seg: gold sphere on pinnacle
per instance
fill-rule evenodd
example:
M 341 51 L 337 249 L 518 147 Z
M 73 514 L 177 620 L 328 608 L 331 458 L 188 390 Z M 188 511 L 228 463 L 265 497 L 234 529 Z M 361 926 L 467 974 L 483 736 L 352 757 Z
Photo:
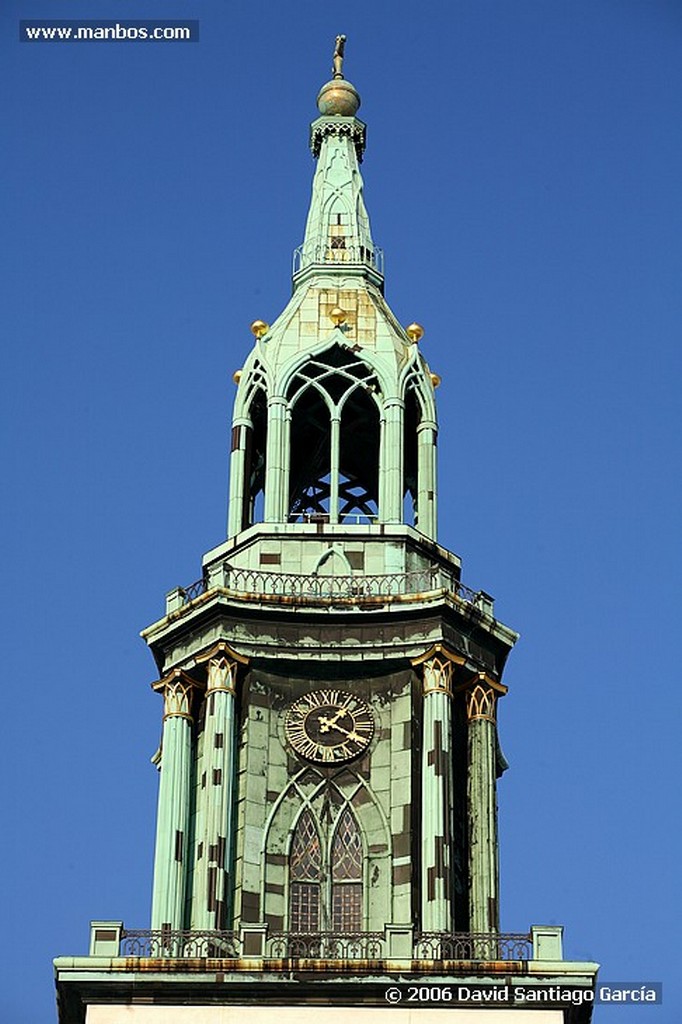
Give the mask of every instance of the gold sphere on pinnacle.
M 251 331 L 258 340 L 267 333 L 269 329 L 269 325 L 265 322 L 261 320 L 255 320 L 250 327 Z
M 338 327 L 346 321 L 347 315 L 345 311 L 339 306 L 335 306 L 329 313 L 330 318 L 336 327 Z

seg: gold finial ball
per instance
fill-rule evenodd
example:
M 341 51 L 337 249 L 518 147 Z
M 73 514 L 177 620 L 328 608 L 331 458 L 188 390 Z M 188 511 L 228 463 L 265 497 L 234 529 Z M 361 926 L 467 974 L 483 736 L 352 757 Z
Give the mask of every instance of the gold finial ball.
M 267 333 L 269 329 L 269 325 L 261 320 L 256 320 L 251 324 L 250 328 L 255 337 L 259 339 Z
M 233 379 L 234 383 L 238 385 L 241 379 L 242 375 L 242 370 L 241 369 L 237 370 L 233 373 Z
M 340 78 L 331 80 L 322 86 L 317 98 L 317 106 L 322 116 L 332 116 L 336 115 L 350 117 L 355 116 L 361 103 L 360 97 L 353 85 L 345 79 Z
M 336 305 L 329 313 L 330 318 L 335 326 L 339 326 L 345 322 L 347 318 L 347 314 L 343 309 Z
M 442 379 L 440 375 L 431 371 L 430 377 L 432 384 L 435 390 L 442 383 Z
M 414 322 L 406 327 L 406 333 L 413 343 L 417 343 L 424 335 L 424 329 L 419 323 Z

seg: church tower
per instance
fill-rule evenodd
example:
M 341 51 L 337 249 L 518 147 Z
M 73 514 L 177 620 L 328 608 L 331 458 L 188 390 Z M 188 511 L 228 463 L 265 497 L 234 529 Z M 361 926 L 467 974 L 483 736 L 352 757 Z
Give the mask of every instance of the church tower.
M 344 979 L 346 998 L 381 982 L 381 1006 L 386 981 L 424 978 L 493 990 L 521 972 L 539 985 L 564 973 L 589 992 L 597 967 L 562 962 L 560 928 L 538 928 L 519 936 L 500 933 L 497 809 L 497 780 L 507 766 L 498 739 L 497 704 L 507 691 L 501 674 L 518 635 L 495 617 L 492 597 L 461 583 L 459 558 L 437 542 L 437 377 L 421 352 L 422 327 L 400 325 L 384 298 L 383 260 L 371 234 L 360 170 L 366 137 L 358 93 L 342 74 L 345 37 L 339 36 L 330 81 L 321 88 L 309 142 L 317 163 L 303 242 L 294 254 L 292 299 L 273 324 L 253 322 L 254 343 L 235 379 L 227 539 L 204 556 L 201 579 L 168 594 L 165 616 L 142 633 L 156 661 L 163 712 L 162 744 L 154 760 L 160 771 L 151 931 L 130 931 L 119 922 L 93 922 L 90 965 L 77 977 L 57 960 L 61 1024 L 83 1021 L 108 1023 L 102 1003 L 136 1005 L 139 1021 L 157 1022 L 145 1009 L 150 1001 L 167 1007 L 167 1020 L 182 1022 L 181 1007 L 203 1005 L 202 1023 L 229 1019 L 210 1015 L 225 1005 L 325 1001 L 319 986 Z M 588 1021 L 586 1004 L 569 1019 Z
M 317 163 L 304 241 L 295 252 L 292 299 L 273 325 L 254 322 L 255 343 L 239 373 L 232 425 L 228 541 L 206 555 L 201 583 L 171 596 L 167 617 L 144 632 L 159 667 L 164 717 L 152 929 L 263 928 L 264 939 L 287 946 L 287 936 L 352 934 L 356 941 L 389 928 L 488 933 L 498 930 L 496 779 L 505 766 L 497 739 L 496 704 L 505 691 L 500 676 L 516 635 L 494 618 L 492 599 L 461 584 L 459 558 L 437 545 L 436 383 L 419 347 L 420 326 L 401 327 L 384 299 L 381 255 L 372 238 L 359 166 L 365 147 L 365 125 L 356 117 L 361 98 L 339 70 L 318 96 L 320 115 L 311 126 L 311 147 Z

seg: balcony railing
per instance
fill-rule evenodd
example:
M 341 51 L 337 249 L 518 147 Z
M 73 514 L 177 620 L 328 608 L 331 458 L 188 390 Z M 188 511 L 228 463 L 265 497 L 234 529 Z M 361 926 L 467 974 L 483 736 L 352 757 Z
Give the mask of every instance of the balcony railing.
M 280 932 L 263 936 L 262 959 L 286 959 L 335 961 L 382 960 L 391 958 L 390 941 L 383 932 L 365 932 L 349 934 L 326 933 L 302 934 Z M 148 958 L 209 958 L 240 959 L 246 955 L 240 934 L 232 931 L 181 931 L 161 929 L 156 931 L 142 930 L 121 930 L 119 955 Z M 533 942 L 530 934 L 416 933 L 412 946 L 412 959 L 420 961 L 516 961 L 533 959 Z
M 329 933 L 307 934 L 275 933 L 268 938 L 266 945 L 266 954 L 268 958 L 281 959 L 320 959 L 341 961 L 350 960 L 379 960 L 385 957 L 385 937 L 383 932 L 366 932 L 357 934 L 343 934 Z
M 200 958 L 204 957 L 237 958 L 241 957 L 241 945 L 239 933 L 224 931 L 161 930 L 125 930 L 121 932 L 120 955 L 153 958 L 169 957 L 174 958 Z
M 497 933 L 487 934 L 465 933 L 423 933 L 416 937 L 414 954 L 416 959 L 437 960 L 477 960 L 489 961 L 512 960 L 524 960 L 532 957 L 532 943 L 531 936 L 526 934 L 507 934 Z
M 331 524 L 331 515 L 326 512 L 300 512 L 289 515 L 288 521 L 292 523 L 321 524 Z M 340 513 L 339 518 L 339 525 L 374 525 L 378 520 L 378 514 L 360 513 Z
M 320 265 L 329 265 L 346 267 L 355 266 L 369 266 L 383 276 L 384 270 L 384 254 L 382 248 L 359 245 L 350 245 L 343 247 L 332 247 L 326 240 L 312 246 L 299 246 L 294 250 L 292 272 L 295 275 L 309 266 Z
M 492 599 L 486 594 L 467 587 L 443 567 L 435 566 L 411 572 L 370 575 L 360 573 L 351 575 L 293 574 L 234 567 L 224 562 L 222 571 L 196 581 L 188 586 L 179 589 L 180 602 L 185 605 L 217 585 L 239 593 L 330 601 L 342 599 L 360 602 L 364 599 L 387 598 L 424 593 L 445 589 L 478 610 L 492 614 Z

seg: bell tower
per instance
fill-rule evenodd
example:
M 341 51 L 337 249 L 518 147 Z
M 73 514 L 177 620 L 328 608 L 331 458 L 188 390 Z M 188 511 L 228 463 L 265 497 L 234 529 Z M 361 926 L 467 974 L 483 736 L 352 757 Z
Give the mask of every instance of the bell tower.
M 227 538 L 204 556 L 200 580 L 168 593 L 165 615 L 142 633 L 159 669 L 154 688 L 163 699 L 162 743 L 154 760 L 160 772 L 151 930 L 129 931 L 118 922 L 93 922 L 92 956 L 113 958 L 99 985 L 57 970 L 63 1007 L 116 998 L 205 1007 L 205 1022 L 224 1021 L 208 1011 L 239 1002 L 319 1003 L 318 980 L 345 979 L 347 995 L 390 980 L 457 979 L 489 989 L 533 968 L 538 984 L 562 969 L 589 990 L 597 967 L 562 962 L 560 928 L 533 929 L 528 935 L 500 932 L 496 782 L 507 766 L 498 739 L 497 706 L 506 691 L 502 670 L 518 635 L 496 618 L 491 596 L 462 583 L 459 557 L 437 543 L 437 423 L 435 390 L 440 382 L 421 352 L 422 326 L 401 326 L 384 298 L 383 254 L 373 241 L 360 171 L 366 139 L 359 94 L 343 74 L 345 36 L 337 37 L 332 79 L 321 88 L 309 142 L 317 164 L 303 242 L 294 253 L 291 301 L 271 325 L 256 319 L 253 344 L 238 372 L 232 424 Z M 87 1024 L 109 1021 L 91 1006 Z M 64 1008 L 61 1024 L 85 1019 Z M 570 1019 L 588 1021 L 586 1007 Z
M 434 388 L 438 381 L 420 350 L 421 326 L 401 327 L 385 300 L 382 255 L 372 239 L 359 165 L 365 151 L 365 126 L 357 116 L 361 97 L 340 70 L 321 90 L 309 140 L 317 165 L 303 244 L 295 251 L 292 299 L 273 324 L 253 323 L 254 345 L 238 373 L 232 429 L 228 540 L 205 557 L 202 581 L 171 596 L 167 617 L 144 632 L 162 674 L 157 686 L 165 701 L 152 928 L 157 930 L 262 928 L 265 941 L 287 942 L 348 933 L 357 942 L 390 926 L 425 934 L 498 930 L 496 780 L 505 766 L 497 741 L 496 706 L 505 689 L 500 676 L 517 635 L 494 618 L 492 599 L 461 584 L 459 558 L 437 545 L 436 408 Z

